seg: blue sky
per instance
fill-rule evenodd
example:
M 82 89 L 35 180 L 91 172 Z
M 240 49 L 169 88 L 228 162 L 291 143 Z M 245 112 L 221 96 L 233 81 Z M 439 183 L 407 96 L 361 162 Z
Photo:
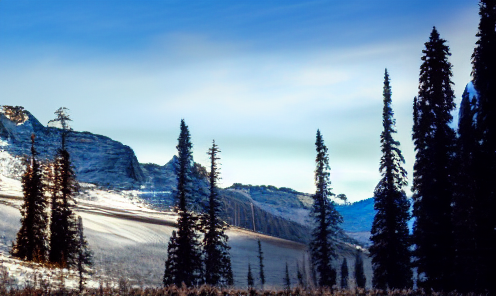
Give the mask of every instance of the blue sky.
M 397 130 L 410 180 L 414 158 L 411 136 L 413 98 L 417 92 L 421 52 L 434 25 L 451 48 L 456 97 L 459 101 L 465 85 L 470 79 L 470 58 L 476 39 L 478 20 L 478 3 L 472 0 L 446 1 L 192 1 L 40 1 L 0 0 L 0 104 L 24 106 L 45 124 L 54 117 L 53 113 L 60 105 L 71 109 L 74 130 L 103 134 L 132 147 L 140 162 L 166 163 L 175 153 L 180 121 L 183 117 L 191 130 L 195 161 L 208 165 L 207 150 L 213 138 L 221 148 L 223 187 L 238 182 L 247 184 L 284 186 L 311 193 L 314 189 L 313 179 L 316 129 L 321 130 L 329 150 L 332 186 L 336 194 L 345 193 L 353 201 L 371 197 L 379 178 L 378 165 L 380 156 L 379 137 L 381 130 L 383 74 L 386 67 L 390 73 Z

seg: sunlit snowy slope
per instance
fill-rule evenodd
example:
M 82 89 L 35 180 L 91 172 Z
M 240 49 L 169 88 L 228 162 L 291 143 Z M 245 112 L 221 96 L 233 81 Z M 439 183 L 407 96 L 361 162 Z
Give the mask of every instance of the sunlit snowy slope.
M 82 188 L 78 198 L 77 213 L 82 216 L 85 227 L 85 233 L 95 256 L 94 281 L 105 281 L 109 278 L 115 283 L 121 278 L 131 281 L 133 284 L 159 286 L 162 281 L 168 241 L 177 219 L 168 209 L 172 201 L 172 190 L 176 187 L 175 169 L 175 156 L 165 165 L 138 163 L 132 149 L 107 137 L 85 132 L 72 132 L 67 139 L 67 146 Z M 236 184 L 220 191 L 224 219 L 233 226 L 229 231 L 232 259 L 236 286 L 246 286 L 247 264 L 251 263 L 254 274 L 258 274 L 257 239 L 261 239 L 265 255 L 266 274 L 268 286 L 281 286 L 287 261 L 293 282 L 296 283 L 296 264 L 309 268 L 305 244 L 309 240 L 311 231 L 308 216 L 312 198 L 310 194 L 300 193 L 288 188 L 277 188 L 273 186 L 256 186 Z M 20 226 L 19 208 L 22 202 L 22 189 L 19 181 L 24 169 L 22 158 L 31 151 L 31 133 L 36 135 L 35 145 L 41 161 L 50 161 L 60 145 L 60 132 L 59 128 L 43 126 L 30 112 L 15 107 L 3 106 L 0 110 L 0 255 L 5 265 L 13 267 L 20 264 L 8 257 L 8 251 Z M 208 193 L 206 169 L 195 163 L 193 181 L 197 211 L 201 211 Z M 352 269 L 355 247 L 347 236 L 343 235 L 339 244 L 338 265 L 345 255 Z M 24 268 L 11 270 L 21 284 L 27 273 Z M 368 258 L 366 262 L 367 274 L 371 270 Z
M 161 212 L 149 209 L 130 193 L 125 194 L 98 189 L 93 186 L 86 186 L 78 201 L 77 214 L 82 216 L 86 235 L 90 246 L 94 253 L 95 264 L 93 285 L 104 279 L 115 283 L 124 278 L 134 285 L 157 286 L 161 285 L 168 241 L 174 227 L 176 216 L 169 212 Z M 257 239 L 261 239 L 265 260 L 265 270 L 268 287 L 282 286 L 286 261 L 289 265 L 292 282 L 296 284 L 296 264 L 308 267 L 308 256 L 305 245 L 299 243 L 255 233 L 237 228 L 231 228 L 228 233 L 236 286 L 245 287 L 248 263 L 251 263 L 255 275 L 258 271 Z M 20 214 L 18 209 L 21 204 L 20 182 L 0 175 L 0 186 L 7 191 L 0 191 L 0 255 L 6 259 L 11 244 L 20 226 Z M 351 269 L 353 268 L 354 246 L 346 243 L 339 243 L 339 264 L 343 256 L 347 257 Z M 370 261 L 366 257 L 365 262 L 366 273 L 370 275 Z M 22 277 L 26 272 L 17 271 L 13 270 L 14 275 Z

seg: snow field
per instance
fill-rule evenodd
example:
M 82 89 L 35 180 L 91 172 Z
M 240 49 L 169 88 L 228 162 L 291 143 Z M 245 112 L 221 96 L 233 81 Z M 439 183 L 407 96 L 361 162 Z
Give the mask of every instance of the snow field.
M 89 184 L 83 184 L 83 190 L 78 198 L 76 213 L 83 218 L 84 232 L 94 256 L 93 275 L 87 286 L 98 287 L 102 282 L 115 287 L 119 281 L 124 281 L 133 286 L 162 286 L 164 263 L 167 256 L 167 245 L 177 217 L 174 213 L 160 212 L 148 208 L 135 197 L 133 192 L 120 192 L 103 190 Z M 291 282 L 295 286 L 297 282 L 296 265 L 305 266 L 307 279 L 310 280 L 309 257 L 306 247 L 302 244 L 255 233 L 233 227 L 228 232 L 231 257 L 234 274 L 235 286 L 242 288 L 247 286 L 248 263 L 251 264 L 256 287 L 260 288 L 257 238 L 261 240 L 264 259 L 266 282 L 265 289 L 282 288 L 286 262 L 288 263 Z M 33 283 L 34 273 L 38 279 L 47 279 L 60 284 L 62 277 L 67 286 L 77 285 L 77 280 L 70 271 L 63 272 L 63 277 L 58 272 L 41 267 L 32 266 L 9 257 L 8 252 L 20 226 L 20 213 L 18 209 L 23 200 L 4 198 L 12 196 L 22 197 L 20 182 L 0 175 L 0 263 L 17 281 L 18 286 Z M 348 259 L 350 278 L 353 274 L 354 246 L 341 244 L 337 247 L 339 256 L 335 263 L 335 268 L 339 271 L 343 255 Z M 370 259 L 363 256 L 368 287 L 370 286 L 371 270 Z

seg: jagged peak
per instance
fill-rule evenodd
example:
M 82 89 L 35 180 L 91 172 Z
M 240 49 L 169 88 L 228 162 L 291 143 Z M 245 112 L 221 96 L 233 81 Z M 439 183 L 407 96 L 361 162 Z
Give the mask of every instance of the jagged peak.
M 22 106 L 18 106 L 2 105 L 0 109 L 0 113 L 5 115 L 5 117 L 17 125 L 20 125 L 25 123 L 29 118 L 29 117 L 26 110 Z

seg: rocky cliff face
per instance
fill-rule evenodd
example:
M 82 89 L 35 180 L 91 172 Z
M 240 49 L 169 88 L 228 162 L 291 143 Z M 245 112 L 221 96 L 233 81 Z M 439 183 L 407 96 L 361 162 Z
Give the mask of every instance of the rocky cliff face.
M 138 187 L 144 182 L 145 177 L 133 150 L 129 147 L 107 137 L 86 132 L 80 132 L 72 131 L 67 138 L 67 149 L 70 153 L 79 181 L 117 188 L 129 189 Z M 3 150 L 14 156 L 20 157 L 30 154 L 31 134 L 35 135 L 35 146 L 39 154 L 40 159 L 48 161 L 52 160 L 60 146 L 61 138 L 61 129 L 43 126 L 29 111 L 23 111 L 24 116 L 20 118 L 14 118 L 8 113 L 9 107 L 5 106 L 0 114 L 0 138 Z

